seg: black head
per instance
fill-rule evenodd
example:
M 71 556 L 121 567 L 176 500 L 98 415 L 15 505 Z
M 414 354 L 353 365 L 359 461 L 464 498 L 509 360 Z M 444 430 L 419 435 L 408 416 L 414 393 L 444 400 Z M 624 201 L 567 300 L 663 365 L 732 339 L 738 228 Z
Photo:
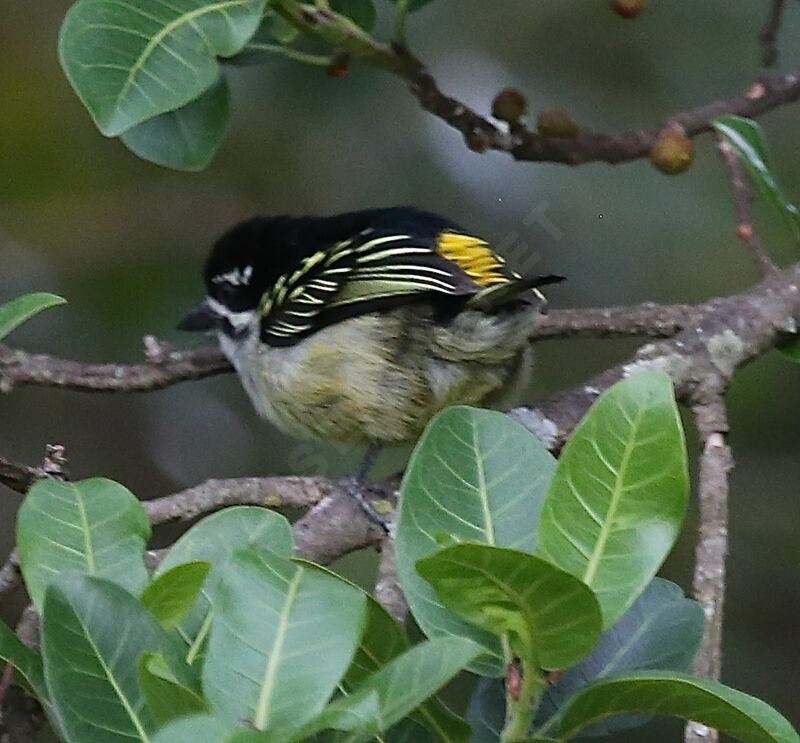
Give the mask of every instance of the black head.
M 277 264 L 292 263 L 289 254 L 294 252 L 286 237 L 291 231 L 291 219 L 286 217 L 272 218 L 254 218 L 240 223 L 226 232 L 216 241 L 204 266 L 204 280 L 208 296 L 215 300 L 232 312 L 239 312 L 255 310 L 263 294 L 274 282 L 280 274 Z

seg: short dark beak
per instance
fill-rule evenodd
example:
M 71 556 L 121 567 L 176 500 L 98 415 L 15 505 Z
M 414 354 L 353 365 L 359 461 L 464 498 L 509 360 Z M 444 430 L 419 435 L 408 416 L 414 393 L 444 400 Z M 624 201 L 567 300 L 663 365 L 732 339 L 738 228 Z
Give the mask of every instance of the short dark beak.
M 212 309 L 205 300 L 195 308 L 178 324 L 177 329 L 185 331 L 206 331 L 215 329 L 218 325 L 219 317 L 217 313 Z

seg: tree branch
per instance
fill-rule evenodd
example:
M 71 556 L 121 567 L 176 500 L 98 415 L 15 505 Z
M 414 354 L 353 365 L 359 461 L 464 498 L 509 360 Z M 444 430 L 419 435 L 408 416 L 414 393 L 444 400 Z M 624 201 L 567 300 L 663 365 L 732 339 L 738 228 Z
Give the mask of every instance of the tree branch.
M 531 336 L 531 340 L 566 339 L 584 337 L 602 338 L 638 336 L 660 338 L 673 336 L 689 324 L 698 313 L 699 308 L 691 305 L 662 305 L 649 302 L 627 307 L 587 308 L 564 310 L 552 310 L 540 318 Z
M 153 525 L 177 521 L 186 521 L 231 505 L 252 505 L 277 508 L 297 507 L 307 508 L 336 493 L 338 489 L 334 481 L 321 477 L 276 477 L 223 479 L 212 479 L 191 488 L 142 503 Z
M 43 354 L 32 354 L 0 344 L 0 391 L 11 392 L 16 386 L 33 385 L 62 388 L 88 392 L 147 392 L 164 388 L 180 382 L 195 380 L 234 370 L 220 351 L 212 347 L 182 351 L 168 349 L 161 343 L 162 357 L 149 353 L 150 360 L 139 364 L 86 364 Z M 669 337 L 686 325 L 697 311 L 690 305 L 662 305 L 644 303 L 630 307 L 553 310 L 541 318 L 531 337 L 535 339 L 634 336 Z M 5 482 L 3 468 L 4 460 L 0 459 L 0 482 Z M 17 469 L 10 477 L 18 477 L 22 474 Z M 152 337 L 148 336 L 148 343 L 154 343 Z
M 323 499 L 293 525 L 297 556 L 326 565 L 344 555 L 362 548 L 379 545 L 386 536 L 383 528 L 369 518 L 361 507 L 351 495 L 340 488 L 336 493 Z M 367 487 L 367 497 L 373 499 L 377 493 L 383 498 L 389 497 L 396 502 L 396 483 L 380 483 Z
M 770 0 L 770 6 L 767 18 L 759 35 L 759 41 L 761 45 L 761 61 L 762 65 L 768 67 L 772 66 L 776 63 L 778 56 L 778 51 L 776 43 L 776 37 L 781 25 L 783 13 L 785 6 L 785 0 Z
M 640 129 L 614 134 L 599 133 L 582 130 L 574 138 L 559 138 L 540 135 L 517 124 L 510 133 L 498 127 L 461 102 L 444 94 L 429 71 L 405 49 L 394 47 L 400 61 L 393 71 L 408 82 L 411 91 L 417 98 L 422 108 L 441 119 L 461 133 L 470 149 L 481 152 L 492 149 L 507 152 L 515 159 L 521 161 L 556 162 L 574 165 L 596 161 L 603 161 L 614 164 L 648 156 L 660 133 L 666 125 L 682 127 L 689 138 L 711 130 L 711 120 L 719 115 L 734 114 L 752 118 L 800 98 L 800 77 L 794 73 L 756 80 L 737 96 L 712 102 L 693 109 L 677 112 L 652 129 Z
M 800 314 L 800 262 L 780 273 L 769 277 L 752 289 L 741 294 L 709 301 L 697 307 L 698 315 L 685 329 L 668 340 L 643 345 L 629 361 L 605 371 L 585 383 L 538 403 L 511 411 L 511 415 L 539 437 L 553 451 L 559 450 L 588 408 L 601 393 L 617 381 L 641 369 L 661 370 L 669 374 L 673 382 L 677 398 L 689 407 L 706 402 L 709 393 L 724 390 L 736 369 L 771 348 L 788 334 L 797 331 L 797 319 Z
M 26 493 L 32 486 L 34 482 L 45 475 L 44 471 L 40 468 L 36 468 L 14 463 L 0 456 L 0 483 L 14 491 L 21 494 Z
M 199 486 L 142 503 L 153 525 L 174 521 L 186 521 L 231 505 L 252 505 L 274 508 L 304 508 L 311 509 L 293 525 L 297 556 L 326 565 L 352 551 L 380 543 L 384 536 L 383 530 L 369 519 L 363 511 L 337 482 L 323 477 L 289 477 L 276 477 L 209 480 Z M 368 497 L 396 498 L 394 482 L 368 486 Z
M 32 354 L 16 350 L 0 344 L 0 392 L 10 392 L 15 385 L 38 385 L 86 391 L 107 392 L 153 391 L 184 381 L 200 379 L 233 370 L 230 364 L 218 350 L 210 348 L 185 351 L 169 351 L 161 358 L 138 364 L 87 364 L 61 359 L 43 354 Z
M 728 473 L 733 467 L 733 459 L 726 438 L 728 431 L 727 413 L 722 395 L 718 394 L 693 407 L 703 449 L 700 461 L 699 492 L 701 518 L 693 584 L 694 594 L 704 611 L 707 619 L 702 643 L 694 664 L 694 671 L 698 676 L 714 680 L 720 680 L 722 653 L 722 628 L 728 536 Z M 718 732 L 698 723 L 691 722 L 686 725 L 685 743 L 700 743 L 718 740 Z
M 732 183 L 733 195 L 738 237 L 749 249 L 754 260 L 763 278 L 779 271 L 765 251 L 754 227 L 751 211 L 752 203 L 755 195 L 750 180 L 740 156 L 725 138 L 719 136 L 717 146 L 725 162 Z
M 800 98 L 800 77 L 793 73 L 754 81 L 739 95 L 673 114 L 657 127 L 612 134 L 581 131 L 573 138 L 542 136 L 517 123 L 508 130 L 494 124 L 460 101 L 443 93 L 427 68 L 406 46 L 398 42 L 388 45 L 381 43 L 328 9 L 310 7 L 296 0 L 274 0 L 273 8 L 303 33 L 318 38 L 330 46 L 366 63 L 387 71 L 404 80 L 422 107 L 461 133 L 468 147 L 475 151 L 497 150 L 509 153 L 516 160 L 577 164 L 595 161 L 618 163 L 647 156 L 665 126 L 681 127 L 690 138 L 711 129 L 710 120 L 725 113 L 756 117 L 772 109 Z

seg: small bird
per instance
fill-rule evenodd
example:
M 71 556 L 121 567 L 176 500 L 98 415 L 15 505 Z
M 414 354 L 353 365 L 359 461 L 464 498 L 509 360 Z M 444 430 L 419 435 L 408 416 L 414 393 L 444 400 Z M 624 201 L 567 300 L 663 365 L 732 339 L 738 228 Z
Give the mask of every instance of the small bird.
M 256 217 L 234 226 L 215 243 L 203 270 L 208 297 L 178 325 L 182 330 L 215 330 L 222 349 L 234 366 L 257 411 L 291 436 L 377 447 L 414 442 L 437 411 L 454 404 L 501 405 L 502 397 L 526 378 L 531 359 L 529 337 L 545 302 L 537 287 L 563 280 L 557 275 L 521 276 L 509 270 L 487 242 L 440 216 L 405 206 L 345 213 L 329 217 Z

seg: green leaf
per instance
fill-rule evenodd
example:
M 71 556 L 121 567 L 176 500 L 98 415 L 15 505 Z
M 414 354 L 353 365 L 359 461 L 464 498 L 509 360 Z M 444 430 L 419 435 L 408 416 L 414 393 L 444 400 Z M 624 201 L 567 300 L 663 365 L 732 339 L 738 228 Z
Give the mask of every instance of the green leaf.
M 129 149 L 141 158 L 166 167 L 187 171 L 200 171 L 210 163 L 223 141 L 226 133 L 229 109 L 229 91 L 226 79 L 221 75 L 215 83 L 198 97 L 178 109 L 161 114 L 141 122 L 123 133 L 120 138 Z
M 140 657 L 138 667 L 138 682 L 150 712 L 156 724 L 162 726 L 175 719 L 208 711 L 206 702 L 197 692 L 185 685 L 180 683 L 172 672 L 161 654 L 145 653 Z
M 776 348 L 781 355 L 788 360 L 796 363 L 800 363 L 800 339 L 795 333 L 776 344 Z
M 505 679 L 482 677 L 478 681 L 468 703 L 466 718 L 471 726 L 472 732 L 470 743 L 497 743 L 504 728 L 506 707 L 505 700 Z
M 361 730 L 361 723 L 370 723 L 370 716 L 364 713 L 365 708 L 371 710 L 371 696 L 377 695 L 380 730 L 387 730 L 399 722 L 433 694 L 482 652 L 482 648 L 467 638 L 459 637 L 444 637 L 424 641 L 391 660 L 388 664 L 363 681 L 356 692 L 333 703 L 318 720 L 314 720 L 300 732 L 304 738 L 328 727 L 343 730 Z
M 0 621 L 0 659 L 14 665 L 16 678 L 21 680 L 23 685 L 35 695 L 45 711 L 53 731 L 64 733 L 59 711 L 54 707 L 45 681 L 43 663 L 41 656 L 26 646 L 8 626 Z
M 210 625 L 210 587 L 215 581 L 215 569 L 226 562 L 236 549 L 251 544 L 257 545 L 286 558 L 291 557 L 294 549 L 292 532 L 288 521 L 281 515 L 263 508 L 252 506 L 238 506 L 225 509 L 203 519 L 194 525 L 177 540 L 155 571 L 157 579 L 181 564 L 201 560 L 212 564 L 212 569 L 194 606 L 180 623 L 178 631 L 186 646 L 190 661 L 197 666 L 201 665 L 204 654 L 205 642 Z
M 435 733 L 427 727 L 423 726 L 418 718 L 411 716 L 405 718 L 396 724 L 392 729 L 381 736 L 386 743 L 439 743 L 450 740 L 450 738 Z M 470 739 L 470 730 L 468 725 L 464 722 L 467 731 L 466 736 L 463 740 L 467 743 Z
M 405 631 L 397 621 L 374 599 L 367 595 L 367 617 L 366 626 L 350 666 L 342 680 L 341 687 L 348 694 L 355 693 L 362 682 L 411 647 Z M 434 697 L 422 703 L 412 714 L 413 726 L 408 726 L 420 743 L 425 729 L 435 733 L 435 740 L 445 743 L 468 743 L 470 735 L 469 725 L 461 718 L 451 712 Z M 388 742 L 399 743 L 403 736 L 403 732 L 394 728 L 387 733 Z
M 678 673 L 651 671 L 603 680 L 588 687 L 571 702 L 562 719 L 560 737 L 571 738 L 588 725 L 614 714 L 636 712 L 671 715 L 705 724 L 748 743 L 798 743 L 800 737 L 789 722 L 765 702 L 721 684 Z
M 349 18 L 357 25 L 366 31 L 370 31 L 374 28 L 377 16 L 374 4 L 371 0 L 330 0 L 330 6 L 334 11 Z
M 414 736 L 409 740 L 422 742 L 423 733 L 420 728 L 431 733 L 435 743 L 467 743 L 470 739 L 471 730 L 469 725 L 462 717 L 449 710 L 437 697 L 433 696 L 424 702 L 407 718 L 387 732 L 387 743 L 399 743 L 403 736 L 403 728 L 408 720 L 408 727 L 414 731 Z M 412 728 L 411 723 L 417 726 Z
M 258 29 L 242 50 L 232 57 L 221 60 L 225 64 L 237 66 L 245 66 L 262 64 L 273 59 L 283 46 L 291 44 L 300 34 L 300 30 L 273 10 L 268 8 L 265 12 Z
M 220 511 L 204 518 L 189 529 L 172 545 L 154 573 L 157 578 L 177 566 L 192 561 L 204 561 L 216 566 L 228 560 L 237 549 L 249 545 L 257 545 L 287 559 L 292 556 L 294 549 L 293 537 L 290 525 L 286 518 L 268 509 L 255 506 L 235 506 Z
M 194 604 L 202 588 L 211 566 L 209 562 L 195 561 L 178 565 L 163 573 L 152 581 L 143 592 L 141 599 L 143 604 L 159 621 L 166 630 L 174 629 L 186 616 Z
M 268 11 L 263 18 L 259 29 L 253 37 L 252 41 L 260 41 L 266 43 L 270 40 L 274 40 L 281 44 L 289 44 L 295 40 L 300 34 L 300 30 L 295 26 L 278 14 L 273 11 Z
M 380 717 L 379 698 L 377 693 L 372 689 L 369 693 L 340 699 L 329 705 L 291 738 L 291 743 L 297 743 L 311 739 L 316 740 L 319 733 L 328 730 L 341 731 L 350 735 L 333 738 L 338 743 L 352 743 L 370 740 L 381 733 L 383 727 Z
M 550 732 L 567 700 L 595 680 L 634 670 L 654 670 L 689 671 L 701 641 L 705 623 L 705 615 L 697 601 L 685 597 L 681 588 L 667 580 L 656 577 L 618 622 L 604 632 L 590 654 L 579 664 L 569 669 L 557 683 L 548 687 L 541 699 L 533 729 L 540 733 Z M 647 720 L 637 716 L 630 718 L 617 717 L 592 726 L 584 733 L 588 736 L 606 735 L 621 729 L 642 724 Z
M 243 732 L 241 727 L 235 726 L 227 719 L 218 715 L 204 714 L 178 719 L 161 728 L 151 739 L 151 743 L 234 743 L 239 733 Z
M 64 482 L 51 479 L 41 479 L 30 489 L 17 515 L 17 540 L 22 571 L 28 592 L 35 606 L 41 610 L 45 589 L 57 577 L 70 571 L 108 578 L 134 593 L 138 593 L 147 582 L 148 577 L 144 562 L 144 550 L 150 535 L 149 521 L 139 501 L 122 485 L 102 477 L 75 482 Z
M 776 179 L 774 165 L 770 155 L 766 136 L 758 123 L 745 117 L 727 115 L 715 118 L 711 122 L 713 127 L 738 153 L 762 196 L 778 211 L 796 242 L 800 242 L 800 213 L 797 208 L 782 191 Z
M 533 667 L 551 670 L 566 668 L 576 663 L 590 651 L 600 635 L 601 619 L 597 601 L 589 588 L 570 574 L 533 555 L 509 549 L 470 544 L 449 547 L 417 563 L 418 573 L 431 584 L 446 607 L 469 622 L 500 637 L 508 634 L 513 654 L 531 663 Z
M 254 546 L 238 550 L 219 570 L 219 578 L 212 595 L 214 617 L 206 661 L 203 670 L 203 688 L 215 710 L 235 720 L 249 719 L 257 730 L 291 730 L 299 727 L 320 712 L 348 667 L 358 644 L 365 618 L 365 598 L 360 590 L 326 572 L 306 567 Z
M 363 697 L 374 691 L 378 694 L 382 722 L 385 730 L 398 722 L 432 695 L 482 652 L 482 648 L 467 638 L 455 637 L 443 637 L 422 642 L 394 659 L 362 683 L 354 697 Z
M 40 701 L 45 702 L 50 698 L 46 687 L 41 656 L 21 642 L 13 630 L 0 621 L 0 659 L 13 664 L 16 672 L 22 676 L 28 686 Z
M 466 541 L 533 551 L 542 499 L 556 462 L 539 440 L 503 413 L 466 407 L 452 407 L 435 416 L 415 448 L 404 477 L 395 543 L 399 578 L 410 607 L 419 625 L 428 636 L 466 635 L 490 650 L 497 657 L 482 659 L 475 667 L 479 672 L 497 675 L 503 674 L 502 648 L 496 637 L 467 623 L 444 608 L 430 585 L 416 573 L 415 563 L 440 549 L 445 542 Z
M 684 597 L 682 589 L 669 581 L 656 577 L 618 622 L 602 634 L 592 651 L 581 663 L 567 670 L 556 684 L 549 685 L 540 699 L 533 727 L 534 734 L 543 735 L 553 733 L 557 728 L 560 715 L 567 706 L 568 700 L 594 681 L 633 670 L 660 670 L 685 671 L 689 669 L 701 641 L 705 622 L 704 612 L 696 601 Z M 496 743 L 505 721 L 505 693 L 502 679 L 480 679 L 469 703 L 467 717 L 473 729 L 472 743 Z M 579 734 L 578 738 L 603 736 L 616 731 L 644 724 L 651 716 L 639 714 L 616 716 L 591 725 Z
M 195 99 L 215 82 L 219 75 L 218 56 L 227 57 L 237 53 L 254 33 L 261 19 L 265 0 L 172 0 L 168 4 L 157 0 L 136 0 L 135 4 L 113 0 L 79 0 L 67 13 L 59 36 L 59 55 L 62 66 L 70 82 L 102 133 L 107 136 L 117 136 L 146 119 L 177 109 Z
M 357 648 L 350 665 L 342 680 L 342 688 L 348 693 L 352 693 L 364 680 L 409 648 L 411 644 L 403 628 L 376 600 L 368 596 L 367 601 L 366 624 Z
M 42 617 L 42 652 L 47 683 L 70 743 L 109 743 L 136 740 L 146 742 L 154 724 L 137 681 L 138 658 L 143 653 L 171 653 L 166 635 L 157 622 L 129 592 L 107 580 L 73 573 L 62 576 L 48 586 L 45 596 Z
M 683 432 L 669 377 L 661 372 L 638 372 L 611 387 L 597 400 L 567 442 L 546 495 L 539 527 L 538 554 L 590 585 L 600 602 L 604 628 L 612 625 L 646 587 L 672 547 L 684 518 L 688 494 L 687 456 Z
M 45 309 L 66 303 L 65 299 L 49 293 L 30 293 L 10 301 L 0 306 L 0 341 L 17 327 L 28 319 Z

